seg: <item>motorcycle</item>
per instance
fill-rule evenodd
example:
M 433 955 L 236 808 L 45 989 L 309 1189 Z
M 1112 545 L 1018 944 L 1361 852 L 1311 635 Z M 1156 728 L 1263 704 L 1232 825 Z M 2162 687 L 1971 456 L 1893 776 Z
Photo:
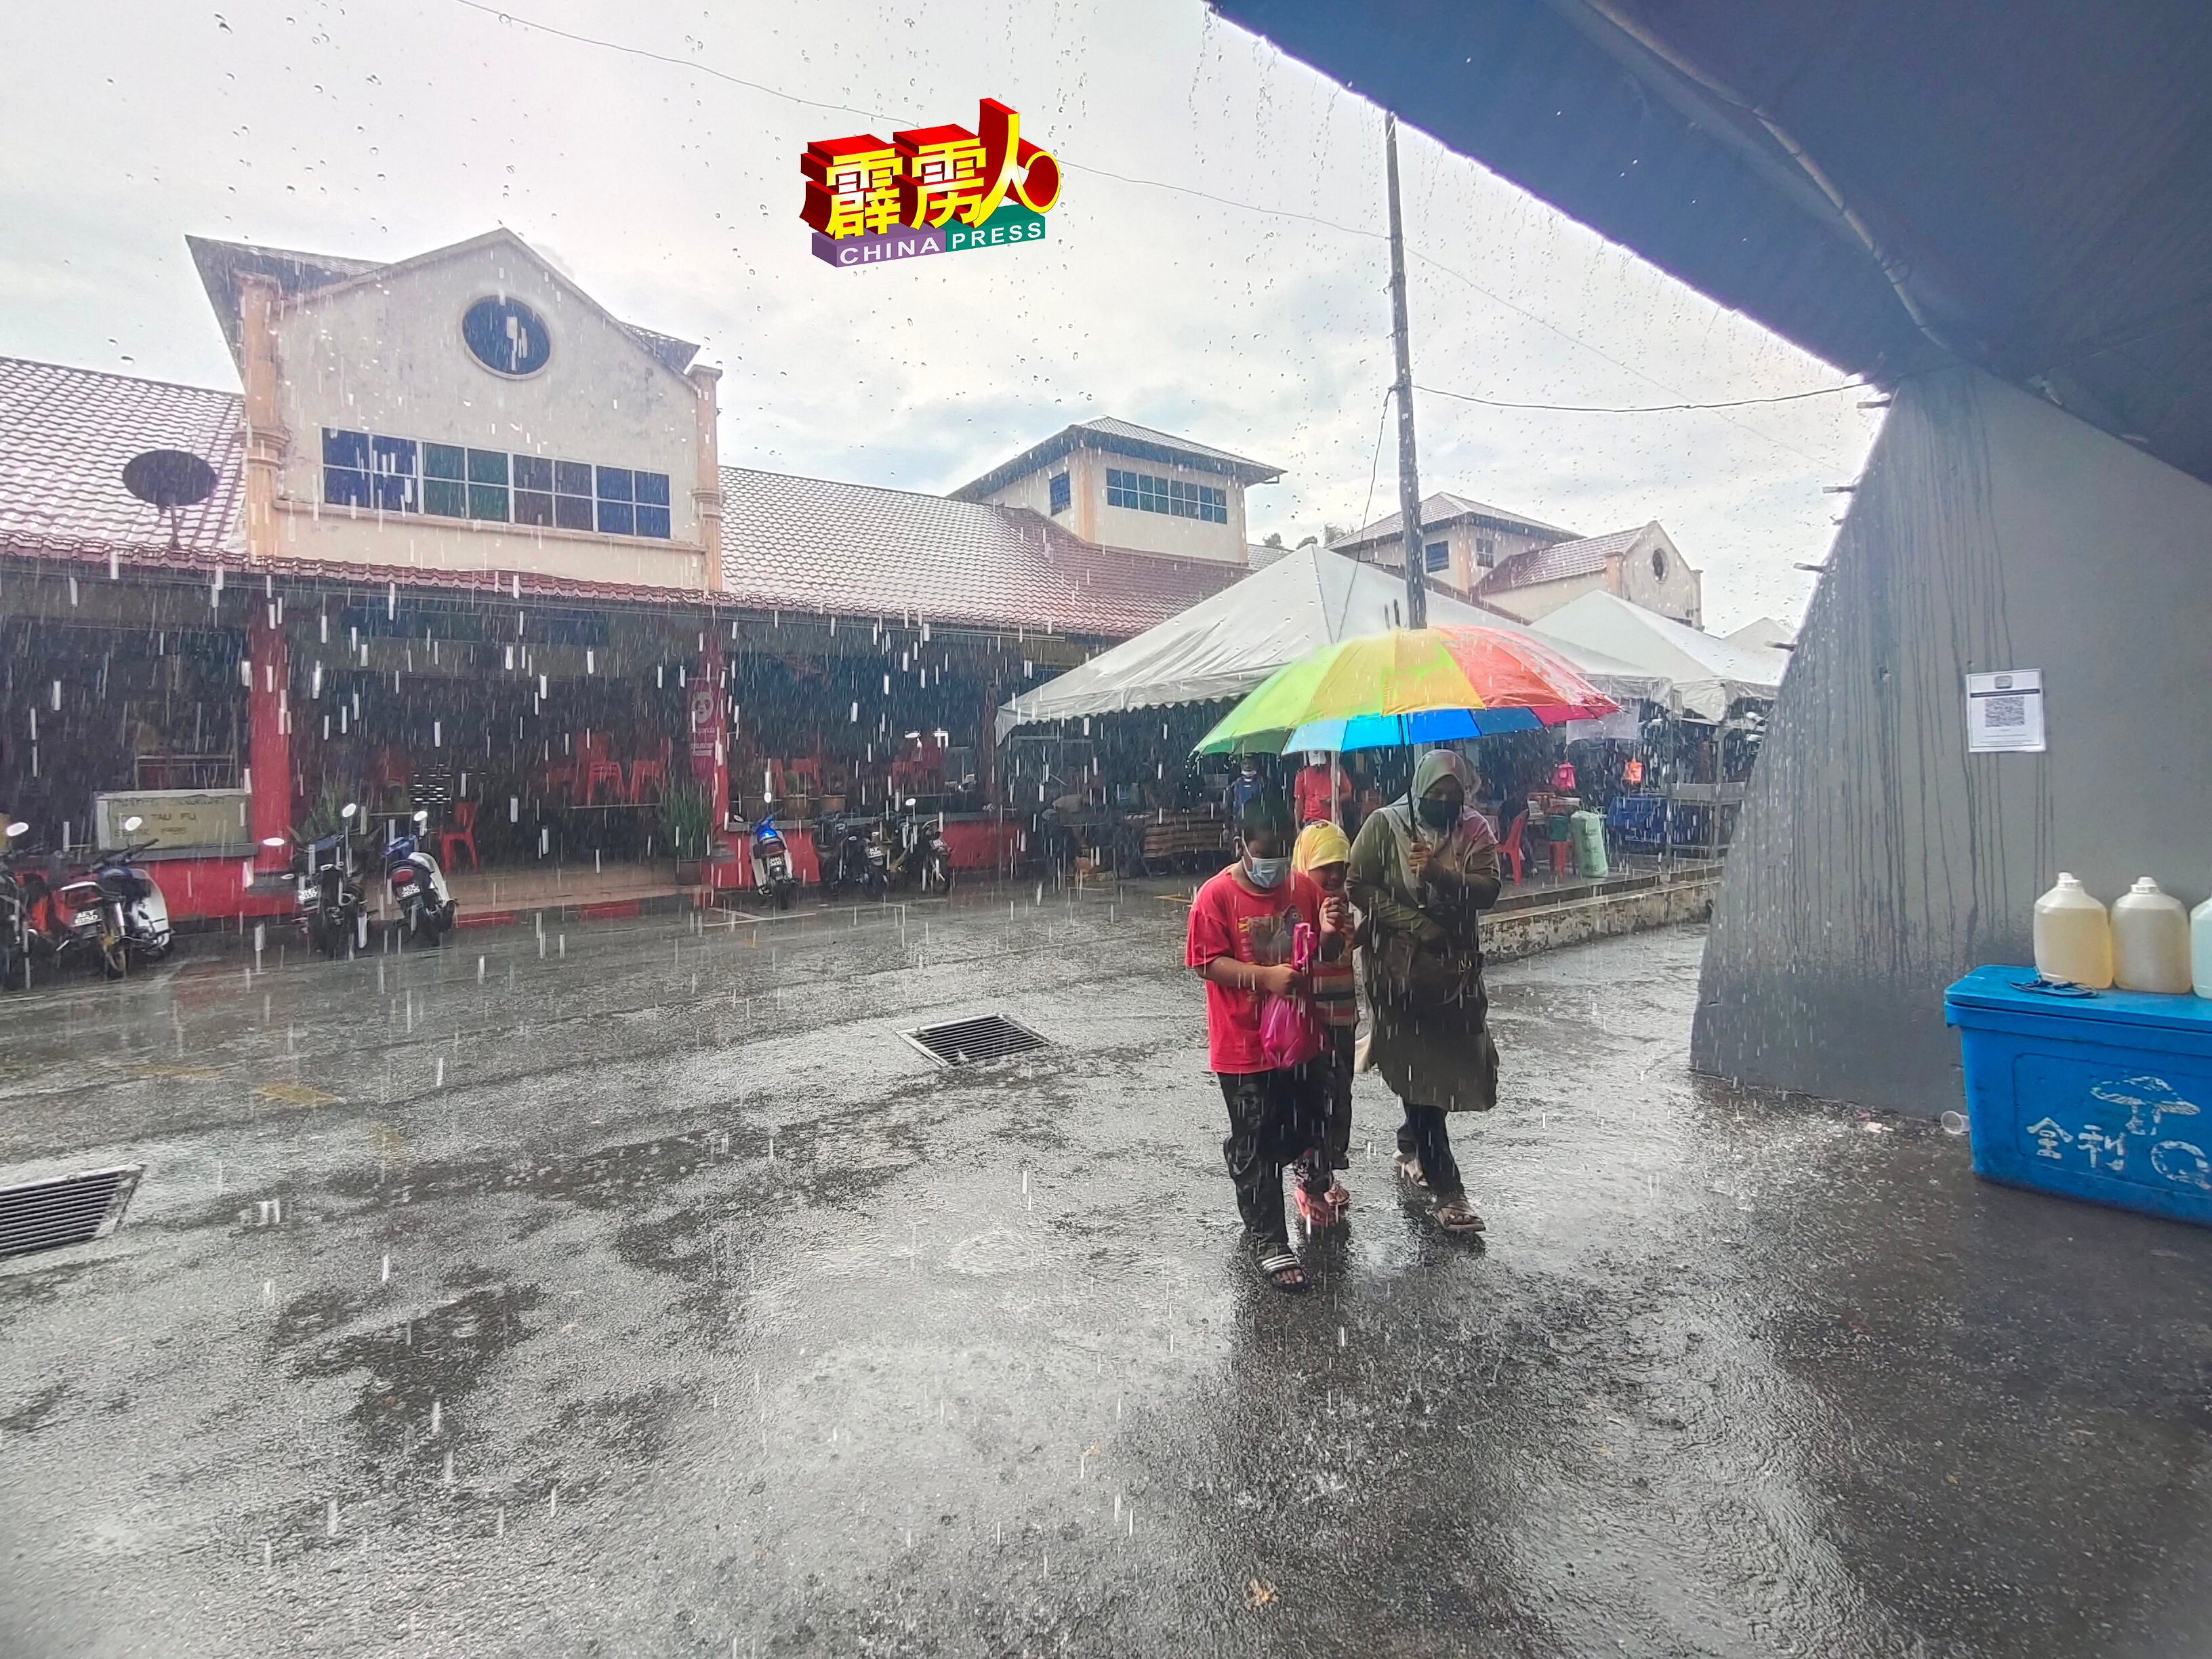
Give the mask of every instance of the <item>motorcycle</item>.
M 159 843 L 150 839 L 107 854 L 94 865 L 91 872 L 106 897 L 109 931 L 119 945 L 125 969 L 131 963 L 155 963 L 165 959 L 173 950 L 174 938 L 164 893 L 148 871 L 131 861 Z M 134 815 L 123 820 L 121 827 L 126 837 L 143 827 L 143 818 Z M 104 959 L 110 977 L 120 976 Z
M 358 853 L 353 839 L 353 822 L 358 811 L 357 805 L 349 802 L 341 809 L 341 827 L 331 835 L 300 843 L 294 867 L 300 915 L 309 944 L 326 956 L 335 957 L 343 950 L 366 945 L 366 910 Z M 284 836 L 265 837 L 264 846 L 280 849 L 289 844 Z
M 62 965 L 86 957 L 95 961 L 106 978 L 122 978 L 133 961 L 157 962 L 168 955 L 174 943 L 164 896 L 149 874 L 130 860 L 156 843 L 135 843 L 65 873 L 54 860 L 21 885 L 27 903 L 27 954 L 44 955 Z M 143 825 L 141 817 L 125 818 L 122 827 L 126 836 Z
M 772 815 L 767 815 L 752 828 L 750 842 L 751 865 L 756 890 L 781 909 L 787 909 L 800 885 L 793 870 L 788 847 L 775 824 Z
M 436 946 L 453 924 L 457 908 L 436 860 L 420 844 L 428 817 L 427 811 L 417 810 L 413 817 L 414 829 L 406 835 L 394 835 L 383 850 L 383 866 L 393 906 L 398 913 L 402 938 Z
M 27 853 L 12 850 L 0 854 L 0 988 L 27 988 L 31 941 L 31 906 L 36 890 L 36 875 L 27 878 L 16 866 Z M 11 844 L 29 833 L 29 823 L 19 821 L 7 825 L 4 833 Z
M 891 855 L 887 875 L 891 884 L 902 886 L 912 881 L 924 893 L 950 894 L 954 879 L 949 846 L 945 838 L 942 814 L 920 820 L 914 814 L 918 801 L 910 797 L 884 840 Z
M 823 877 L 825 896 L 851 890 L 865 890 L 871 897 L 881 897 L 886 886 L 880 849 L 872 849 L 871 838 L 854 819 L 834 816 L 824 820 L 822 831 Z

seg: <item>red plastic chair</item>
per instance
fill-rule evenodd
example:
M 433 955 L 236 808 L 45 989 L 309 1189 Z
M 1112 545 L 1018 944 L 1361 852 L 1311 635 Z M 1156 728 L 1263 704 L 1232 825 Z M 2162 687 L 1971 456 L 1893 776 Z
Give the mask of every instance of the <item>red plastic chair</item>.
M 453 808 L 454 827 L 441 832 L 438 838 L 440 863 L 447 872 L 455 869 L 454 854 L 456 848 L 465 848 L 473 869 L 481 869 L 481 862 L 473 832 L 479 805 L 476 801 L 462 800 L 455 803 Z
M 629 765 L 627 799 L 631 805 L 643 804 L 645 787 L 650 783 L 654 800 L 662 799 L 665 796 L 667 762 L 665 758 L 641 758 L 633 761 Z
M 1498 850 L 1501 861 L 1510 872 L 1511 880 L 1517 885 L 1524 881 L 1524 841 L 1528 816 L 1525 811 L 1515 818 L 1504 841 L 1499 843 Z
M 589 762 L 585 775 L 584 805 L 591 805 L 599 802 L 602 784 L 607 786 L 607 799 L 613 801 L 622 800 L 624 790 L 623 769 L 620 763 L 610 759 L 594 758 Z
M 1549 842 L 1551 860 L 1553 874 L 1562 877 L 1572 872 L 1573 855 L 1573 845 L 1571 840 L 1556 840 Z

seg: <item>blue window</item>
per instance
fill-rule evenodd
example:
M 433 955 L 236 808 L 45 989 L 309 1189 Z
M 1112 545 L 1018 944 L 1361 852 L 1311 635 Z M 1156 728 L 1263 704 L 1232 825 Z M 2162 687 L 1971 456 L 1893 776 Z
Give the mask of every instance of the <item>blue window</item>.
M 1048 482 L 1050 514 L 1056 515 L 1067 510 L 1072 503 L 1072 490 L 1070 475 L 1065 472 L 1051 476 Z
M 666 539 L 672 536 L 669 476 L 640 470 L 633 473 L 635 501 L 635 533 L 641 537 Z
M 550 527 L 555 522 L 554 465 L 550 459 L 518 454 L 513 458 L 513 520 L 516 524 Z
M 323 428 L 324 499 L 327 505 L 367 507 L 373 504 L 369 473 L 369 434 L 364 432 Z
M 596 471 L 598 528 L 601 534 L 635 534 L 633 473 L 628 469 L 599 467 Z
M 326 428 L 322 435 L 324 500 L 329 505 L 372 510 L 667 539 L 672 535 L 671 477 L 665 473 L 618 468 Z
M 1107 477 L 1109 505 L 1223 524 L 1228 523 L 1225 489 L 1109 468 Z
M 1448 542 L 1433 542 L 1425 544 L 1424 550 L 1424 566 L 1427 572 L 1439 572 L 1448 569 L 1449 562 Z
M 466 451 L 459 446 L 425 443 L 422 449 L 423 512 L 430 514 L 453 518 L 467 517 L 466 480 Z
M 421 510 L 416 470 L 417 446 L 414 440 L 377 435 L 371 437 L 371 483 L 374 504 L 381 511 L 413 513 Z
M 589 532 L 594 529 L 593 468 L 588 464 L 564 461 L 554 462 L 555 522 L 557 527 Z
M 468 479 L 468 517 L 477 520 L 507 521 L 509 518 L 509 458 L 506 453 L 471 449 L 466 452 Z

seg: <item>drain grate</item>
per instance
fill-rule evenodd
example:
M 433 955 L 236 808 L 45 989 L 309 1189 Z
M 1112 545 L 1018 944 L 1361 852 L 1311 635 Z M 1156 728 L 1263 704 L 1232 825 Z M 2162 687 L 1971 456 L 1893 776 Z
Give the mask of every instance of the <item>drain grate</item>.
M 61 1178 L 0 1188 L 0 1256 L 21 1255 L 88 1243 L 107 1236 L 119 1224 L 144 1166 L 126 1164 Z
M 992 1014 L 975 1018 L 921 1028 L 900 1033 L 908 1042 L 942 1065 L 953 1066 L 988 1061 L 1046 1046 L 1046 1040 L 1027 1028 L 1000 1015 Z

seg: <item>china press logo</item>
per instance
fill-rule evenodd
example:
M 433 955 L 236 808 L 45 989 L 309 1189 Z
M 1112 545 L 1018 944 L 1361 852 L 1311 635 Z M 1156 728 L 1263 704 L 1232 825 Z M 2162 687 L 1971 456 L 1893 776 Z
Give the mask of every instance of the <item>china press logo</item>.
M 814 255 L 832 265 L 848 266 L 1044 239 L 1045 219 L 1060 193 L 1060 168 L 1053 155 L 1020 137 L 1018 112 L 994 100 L 980 100 L 977 131 L 951 124 L 896 132 L 890 143 L 869 133 L 811 143 L 799 161 L 805 182 L 801 218 L 813 228 Z

